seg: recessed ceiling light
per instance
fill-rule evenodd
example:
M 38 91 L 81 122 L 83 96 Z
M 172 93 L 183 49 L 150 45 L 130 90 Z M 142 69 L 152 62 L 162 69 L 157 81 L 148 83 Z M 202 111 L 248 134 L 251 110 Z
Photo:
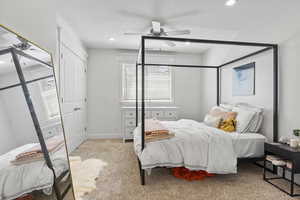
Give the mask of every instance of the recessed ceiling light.
M 0 60 L 0 64 L 4 64 L 5 62 Z
M 188 41 L 184 43 L 186 44 L 184 45 L 188 45 L 192 44 Z
M 111 37 L 110 36 L 109 41 L 115 41 L 115 38 Z
M 237 2 L 237 0 L 227 0 L 225 4 L 227 6 L 234 6 Z

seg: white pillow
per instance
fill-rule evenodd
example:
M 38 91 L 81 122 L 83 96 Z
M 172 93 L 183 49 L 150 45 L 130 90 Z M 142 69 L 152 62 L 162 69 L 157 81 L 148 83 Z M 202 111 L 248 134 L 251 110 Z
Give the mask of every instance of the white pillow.
M 218 109 L 224 112 L 228 112 L 232 110 L 224 107 L 223 108 L 220 104 L 220 106 L 213 106 L 211 109 L 211 110 Z
M 218 128 L 219 125 L 222 118 L 218 116 L 218 117 L 213 116 L 208 114 L 207 113 L 204 119 L 204 123 L 208 126 L 209 126 L 213 127 Z
M 234 108 L 234 104 L 225 103 L 221 103 L 223 104 L 220 104 L 220 107 L 225 109 L 229 111 L 230 111 Z
M 236 106 L 237 107 L 241 108 L 255 112 L 255 114 L 253 118 L 246 129 L 245 128 L 244 132 L 249 132 L 254 133 L 258 132 L 262 123 L 263 119 L 263 108 L 258 107 L 250 105 L 251 104 L 243 103 L 237 103 Z
M 246 132 L 249 125 L 249 124 L 253 118 L 256 112 L 252 111 L 237 107 L 234 107 L 232 111 L 235 112 L 237 112 L 237 116 L 236 119 L 237 123 L 236 127 L 236 131 L 242 133 Z
M 260 129 L 263 121 L 263 114 L 261 114 L 258 122 L 256 125 L 255 129 L 254 130 L 255 133 L 259 132 Z
M 258 107 L 250 105 L 251 104 L 243 103 L 236 103 L 235 107 L 238 107 L 243 108 L 249 110 L 251 110 L 260 114 L 263 113 L 263 108 Z

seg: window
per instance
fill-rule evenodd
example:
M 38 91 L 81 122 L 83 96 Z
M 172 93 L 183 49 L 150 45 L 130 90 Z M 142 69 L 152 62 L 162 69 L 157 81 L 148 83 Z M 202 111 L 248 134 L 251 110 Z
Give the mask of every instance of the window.
M 145 69 L 145 98 L 147 101 L 160 102 L 173 102 L 172 93 L 172 71 L 170 67 L 166 66 L 146 66 Z M 122 64 L 122 101 L 135 101 L 136 97 L 136 69 L 135 64 Z M 139 67 L 139 78 L 138 89 L 139 89 L 138 93 L 141 94 L 141 67 Z
M 56 92 L 56 87 L 55 83 L 54 78 L 49 78 L 51 79 L 46 79 L 40 82 L 41 89 L 41 93 L 46 110 L 49 120 L 54 118 L 59 117 L 60 113 L 59 109 L 59 105 Z

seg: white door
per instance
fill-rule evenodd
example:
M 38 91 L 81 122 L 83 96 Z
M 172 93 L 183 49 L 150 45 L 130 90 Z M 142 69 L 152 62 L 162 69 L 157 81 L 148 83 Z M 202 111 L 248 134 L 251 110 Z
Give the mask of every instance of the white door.
M 71 152 L 83 142 L 86 138 L 86 66 L 85 62 L 61 42 L 60 69 L 60 73 L 61 93 L 60 97 L 62 108 L 63 117 L 68 149 Z

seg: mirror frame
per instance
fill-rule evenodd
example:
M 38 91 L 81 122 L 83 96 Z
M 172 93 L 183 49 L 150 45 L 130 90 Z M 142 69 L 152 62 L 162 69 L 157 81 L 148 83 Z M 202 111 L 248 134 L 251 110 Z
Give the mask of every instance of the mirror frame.
M 62 110 L 59 98 L 57 81 L 52 53 L 42 47 L 34 42 L 27 39 L 18 33 L 12 30 L 1 24 L 0 25 L 0 29 L 3 29 L 11 33 L 33 45 L 46 53 L 50 56 L 51 64 L 42 61 L 24 52 L 13 47 L 9 47 L 5 49 L 0 50 L 0 56 L 6 54 L 11 54 L 13 61 L 20 83 L 1 88 L 0 87 L 0 91 L 18 86 L 21 86 L 30 113 L 41 148 L 45 161 L 49 169 L 53 172 L 54 180 L 52 187 L 54 190 L 57 200 L 63 200 L 66 194 L 72 189 L 73 200 L 75 200 L 75 195 L 71 169 L 70 162 L 66 140 L 65 130 L 63 120 Z M 65 189 L 62 193 L 57 184 L 57 178 L 49 154 L 45 141 L 44 136 L 39 123 L 37 115 L 35 111 L 33 103 L 30 97 L 30 93 L 27 84 L 30 83 L 48 78 L 53 77 L 55 83 L 57 102 L 59 107 L 60 121 L 62 128 L 67 159 L 69 169 L 70 179 L 71 183 Z M 34 60 L 47 66 L 52 69 L 53 75 L 43 77 L 28 81 L 25 80 L 23 72 L 19 60 L 18 55 L 23 56 L 31 60 Z

